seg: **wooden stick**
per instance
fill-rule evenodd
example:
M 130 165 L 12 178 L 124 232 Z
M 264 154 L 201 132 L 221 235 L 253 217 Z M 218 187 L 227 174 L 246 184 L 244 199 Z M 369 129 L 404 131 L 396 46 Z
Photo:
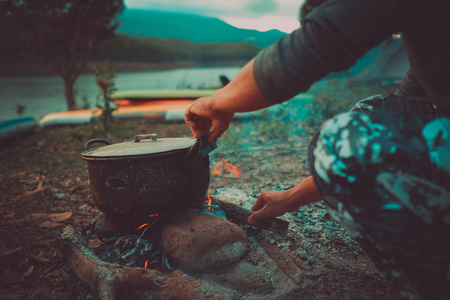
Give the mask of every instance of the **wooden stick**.
M 142 268 L 135 268 L 123 267 L 117 264 L 106 263 L 98 258 L 81 235 L 77 234 L 72 226 L 68 225 L 63 231 L 58 240 L 61 251 L 68 264 L 79 279 L 88 286 L 97 294 L 99 299 L 117 299 L 120 289 L 127 288 L 133 288 L 140 289 L 144 287 L 148 290 L 155 289 L 161 289 L 163 285 L 162 275 L 159 272 Z
M 247 220 L 250 215 L 254 213 L 252 211 L 232 203 L 217 199 L 218 198 L 211 197 L 212 201 L 217 203 L 217 204 L 225 213 L 227 218 L 231 221 L 235 222 L 240 225 L 249 225 L 258 228 L 266 230 L 284 235 L 286 234 L 289 226 L 289 222 L 276 218 L 266 218 L 261 220 L 255 224 L 249 224 Z

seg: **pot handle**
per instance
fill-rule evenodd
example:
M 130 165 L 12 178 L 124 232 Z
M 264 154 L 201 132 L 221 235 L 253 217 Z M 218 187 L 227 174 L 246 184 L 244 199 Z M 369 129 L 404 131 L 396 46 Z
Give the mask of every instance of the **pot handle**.
M 85 149 L 88 150 L 93 149 L 89 146 L 91 146 L 91 144 L 98 143 L 102 143 L 107 145 L 111 145 L 112 143 L 105 139 L 94 139 L 87 141 L 85 144 Z

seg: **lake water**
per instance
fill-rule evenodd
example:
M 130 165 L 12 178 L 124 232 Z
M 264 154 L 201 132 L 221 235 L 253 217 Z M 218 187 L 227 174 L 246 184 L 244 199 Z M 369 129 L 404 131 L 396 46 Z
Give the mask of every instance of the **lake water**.
M 25 110 L 22 116 L 29 116 L 38 120 L 45 115 L 54 112 L 65 111 L 67 108 L 64 96 L 64 89 L 62 79 L 58 76 L 22 76 L 0 77 L 0 121 L 18 117 L 16 112 L 18 105 L 25 106 Z M 219 78 L 220 75 L 224 75 L 231 79 L 239 72 L 240 67 L 223 67 L 219 68 L 196 68 L 141 72 L 121 73 L 117 74 L 115 83 L 118 90 L 142 89 L 177 89 L 190 88 L 195 89 L 200 88 L 217 87 L 221 85 Z M 85 95 L 90 106 L 94 108 L 99 91 L 93 75 L 84 75 L 79 77 L 75 85 L 77 92 L 76 99 L 78 104 L 83 105 L 82 97 Z

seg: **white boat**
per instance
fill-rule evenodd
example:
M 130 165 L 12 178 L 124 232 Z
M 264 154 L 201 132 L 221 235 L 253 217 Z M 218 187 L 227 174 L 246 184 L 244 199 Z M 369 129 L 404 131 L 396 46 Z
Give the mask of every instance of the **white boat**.
M 34 132 L 38 127 L 38 123 L 31 117 L 23 117 L 4 121 L 0 121 L 0 142 L 4 143 L 3 142 L 15 137 L 17 137 Z

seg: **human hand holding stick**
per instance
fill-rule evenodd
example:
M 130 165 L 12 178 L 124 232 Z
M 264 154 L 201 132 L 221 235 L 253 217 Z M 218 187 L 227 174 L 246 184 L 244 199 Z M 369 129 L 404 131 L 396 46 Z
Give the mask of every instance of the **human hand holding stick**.
M 252 208 L 254 212 L 248 219 L 248 224 L 256 224 L 259 220 L 270 217 L 277 217 L 283 215 L 288 212 L 294 212 L 300 207 L 307 204 L 319 201 L 322 199 L 313 180 L 312 176 L 309 176 L 296 186 L 290 189 L 282 191 L 262 191 Z

